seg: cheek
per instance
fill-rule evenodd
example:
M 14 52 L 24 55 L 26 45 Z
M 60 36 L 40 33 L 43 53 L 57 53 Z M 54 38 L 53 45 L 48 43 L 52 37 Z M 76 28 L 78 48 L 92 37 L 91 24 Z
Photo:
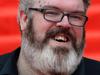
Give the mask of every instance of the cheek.
M 82 38 L 83 36 L 83 30 L 81 29 L 77 30 L 76 29 L 76 34 L 77 38 Z
M 46 33 L 49 29 L 52 29 L 50 28 L 54 25 L 53 24 L 49 22 L 44 19 L 42 14 L 35 14 L 38 16 L 33 16 L 33 27 L 35 32 L 35 36 L 39 38 L 44 38 Z
M 83 28 L 75 28 L 76 37 L 77 41 L 77 43 L 79 43 L 83 40 L 83 36 L 84 32 Z

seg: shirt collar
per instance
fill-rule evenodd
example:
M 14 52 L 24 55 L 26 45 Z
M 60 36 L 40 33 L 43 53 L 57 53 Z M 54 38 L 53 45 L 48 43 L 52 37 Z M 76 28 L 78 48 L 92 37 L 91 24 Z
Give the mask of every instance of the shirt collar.
M 9 55 L 8 59 L 4 65 L 0 73 L 0 75 L 18 75 L 17 64 L 17 60 L 20 52 L 20 48 L 19 48 L 13 52 L 9 54 L 7 55 Z

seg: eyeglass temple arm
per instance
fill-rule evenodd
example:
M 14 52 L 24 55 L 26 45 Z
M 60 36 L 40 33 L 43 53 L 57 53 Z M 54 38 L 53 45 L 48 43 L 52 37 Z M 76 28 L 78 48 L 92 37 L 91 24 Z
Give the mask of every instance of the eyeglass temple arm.
M 41 12 L 44 12 L 44 9 L 36 8 L 29 8 L 29 10 L 33 10 Z

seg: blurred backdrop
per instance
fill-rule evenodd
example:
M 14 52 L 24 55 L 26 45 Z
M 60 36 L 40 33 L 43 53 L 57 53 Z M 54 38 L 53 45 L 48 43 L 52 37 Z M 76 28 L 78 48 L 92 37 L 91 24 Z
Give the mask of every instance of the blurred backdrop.
M 1 55 L 11 52 L 20 46 L 21 42 L 21 38 L 19 25 L 17 23 L 17 13 L 19 0 L 0 0 L 0 55 Z M 89 18 L 89 20 L 86 26 L 86 43 L 84 55 L 86 57 L 100 61 L 100 0 L 91 0 L 91 5 L 88 10 L 87 14 Z

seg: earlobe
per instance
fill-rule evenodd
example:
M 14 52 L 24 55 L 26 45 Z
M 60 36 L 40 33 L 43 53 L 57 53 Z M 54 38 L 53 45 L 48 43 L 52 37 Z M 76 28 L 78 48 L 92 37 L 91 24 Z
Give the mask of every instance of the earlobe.
M 26 29 L 28 20 L 27 15 L 23 12 L 25 11 L 20 11 L 20 26 L 22 31 L 24 31 Z

